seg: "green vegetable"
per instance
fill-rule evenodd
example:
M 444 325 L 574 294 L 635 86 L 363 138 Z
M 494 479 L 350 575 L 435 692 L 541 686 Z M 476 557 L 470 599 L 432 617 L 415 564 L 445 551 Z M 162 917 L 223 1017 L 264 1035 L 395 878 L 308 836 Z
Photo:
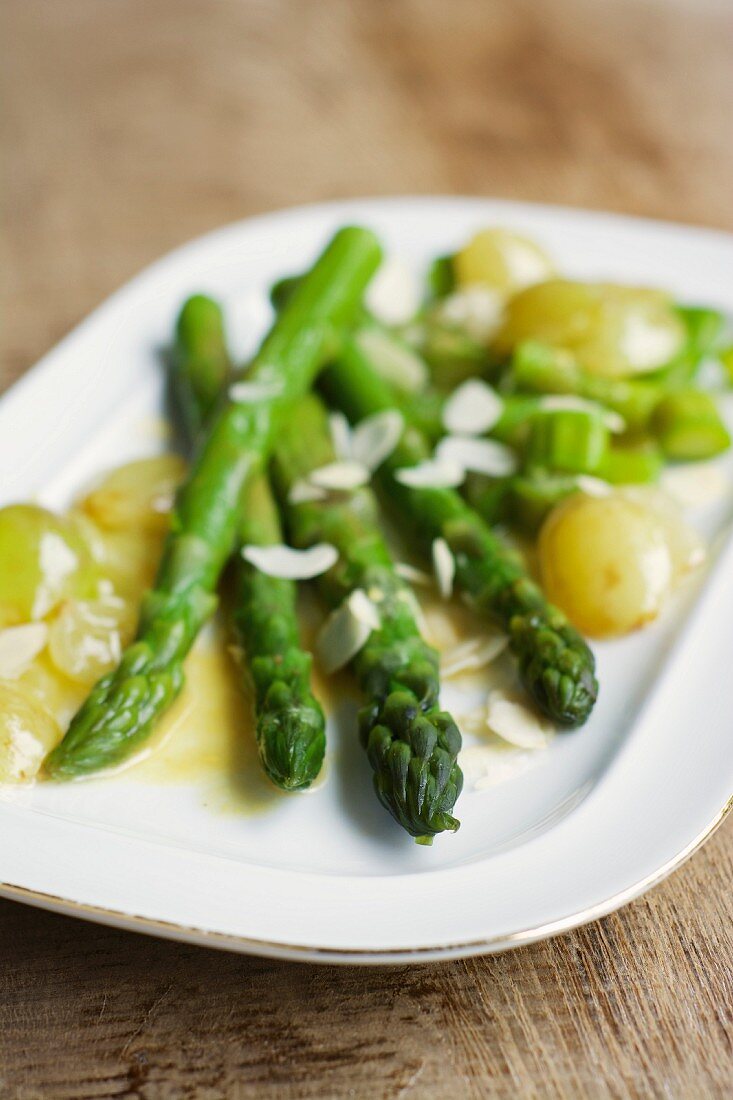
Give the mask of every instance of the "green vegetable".
M 730 445 L 730 436 L 722 420 L 712 397 L 704 391 L 689 389 L 671 392 L 657 404 L 652 419 L 652 429 L 665 455 L 670 459 L 688 461 L 711 458 L 726 450 Z
M 577 480 L 571 476 L 545 473 L 537 471 L 530 476 L 518 476 L 512 479 L 507 498 L 505 513 L 510 522 L 528 535 L 536 535 L 550 511 L 565 498 L 578 490 Z
M 443 537 L 455 558 L 457 586 L 475 606 L 491 615 L 508 633 L 523 684 L 542 711 L 564 726 L 582 725 L 591 712 L 598 690 L 591 651 L 558 609 L 548 605 L 540 589 L 528 578 L 519 559 L 511 552 L 454 489 L 416 489 L 405 486 L 394 476 L 400 468 L 416 465 L 427 458 L 430 450 L 424 437 L 408 419 L 407 428 L 397 449 L 382 465 L 377 475 L 405 530 L 414 537 L 424 553 L 429 556 L 434 538 Z M 329 400 L 343 410 L 352 422 L 395 406 L 394 395 L 352 342 L 345 340 L 340 361 L 327 369 L 322 378 Z
M 613 484 L 637 484 L 654 483 L 659 479 L 664 465 L 664 455 L 655 441 L 650 439 L 635 440 L 613 443 L 606 453 L 597 471 L 597 476 Z
M 539 394 L 572 394 L 599 403 L 622 416 L 629 431 L 635 431 L 644 429 L 657 402 L 665 391 L 659 384 L 645 380 L 613 379 L 591 374 L 582 370 L 569 353 L 534 342 L 527 341 L 519 345 L 512 356 L 509 380 L 518 391 Z
M 202 426 L 219 399 L 225 382 L 231 372 L 231 364 L 226 346 L 223 313 L 217 302 L 201 293 L 187 299 L 178 315 L 171 366 L 174 397 L 181 413 L 188 440 L 195 440 Z
M 732 346 L 721 349 L 718 353 L 718 357 L 720 362 L 724 368 L 729 383 L 733 382 L 733 346 Z
M 320 365 L 334 328 L 348 324 L 380 259 L 380 246 L 370 231 L 348 227 L 338 232 L 278 317 L 257 354 L 249 377 L 274 389 L 271 396 L 252 402 L 226 400 L 218 411 L 199 448 L 191 473 L 179 492 L 172 515 L 170 531 L 155 586 L 145 597 L 136 641 L 126 650 L 118 668 L 98 682 L 74 719 L 64 739 L 47 759 L 46 768 L 54 778 L 69 778 L 119 763 L 146 739 L 158 717 L 166 710 L 183 686 L 183 660 L 199 630 L 215 607 L 214 589 L 236 539 L 240 515 L 239 504 L 245 480 L 268 452 L 287 405 L 303 396 Z
M 264 574 L 235 552 L 231 560 L 232 588 L 232 617 L 236 640 L 243 653 L 243 663 L 254 687 L 257 743 L 262 767 L 275 785 L 287 790 L 305 789 L 315 780 L 322 766 L 325 750 L 325 716 L 310 687 L 312 657 L 300 647 L 294 582 Z M 221 311 L 215 302 L 197 296 L 183 304 L 177 328 L 177 342 L 172 381 L 182 407 L 187 408 L 192 442 L 207 419 L 230 375 L 230 361 L 227 352 Z M 255 471 L 246 481 L 241 502 L 237 549 L 246 545 L 273 545 L 283 542 L 278 512 L 265 472 Z M 206 328 L 218 313 L 218 346 L 203 360 L 199 353 L 205 333 L 200 330 L 197 320 Z
M 468 378 L 487 375 L 492 371 L 493 361 L 487 346 L 472 338 L 461 328 L 443 321 L 434 315 L 436 311 L 428 311 L 419 322 L 405 329 L 405 337 L 429 367 L 432 384 L 440 391 L 450 391 Z
M 360 732 L 374 775 L 374 786 L 379 799 L 404 829 L 422 843 L 430 843 L 436 833 L 456 830 L 460 824 L 451 814 L 463 783 L 456 759 L 462 740 L 453 719 L 439 707 L 438 654 L 421 638 L 414 614 L 414 594 L 397 574 L 381 533 L 376 499 L 369 488 L 331 495 L 323 500 L 295 504 L 288 500 L 292 486 L 316 468 L 335 460 L 325 408 L 313 395 L 299 402 L 288 431 L 283 432 L 275 451 L 275 476 L 285 511 L 291 542 L 300 548 L 327 541 L 339 551 L 339 560 L 318 582 L 327 602 L 336 607 L 358 588 L 367 593 L 377 609 L 381 623 L 350 663 L 367 700 L 359 715 Z
M 428 292 L 432 298 L 442 298 L 453 292 L 456 287 L 456 279 L 452 255 L 444 255 L 433 260 L 427 272 L 427 280 Z
M 525 463 L 528 469 L 541 469 L 558 473 L 594 473 L 603 461 L 609 445 L 609 432 L 602 413 L 577 409 L 540 412 L 531 420 L 525 454 Z

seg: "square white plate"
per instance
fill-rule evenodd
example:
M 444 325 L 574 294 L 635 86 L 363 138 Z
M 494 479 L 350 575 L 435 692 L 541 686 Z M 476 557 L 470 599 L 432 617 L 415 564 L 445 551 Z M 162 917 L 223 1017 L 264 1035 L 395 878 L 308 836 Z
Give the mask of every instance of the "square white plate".
M 75 784 L 0 790 L 0 893 L 91 919 L 234 950 L 309 960 L 373 963 L 438 958 L 495 951 L 565 930 L 620 906 L 677 866 L 721 820 L 733 790 L 733 758 L 728 717 L 733 711 L 733 549 L 724 547 L 713 559 L 704 583 L 686 591 L 652 627 L 624 640 L 596 645 L 601 693 L 593 718 L 582 730 L 559 736 L 528 772 L 486 793 L 464 793 L 458 806 L 462 830 L 426 848 L 413 845 L 377 803 L 348 706 L 331 725 L 327 782 L 311 797 L 280 797 L 252 816 L 214 812 L 195 783 L 152 785 L 127 774 Z M 240 351 L 267 323 L 266 290 L 275 278 L 306 266 L 335 228 L 347 222 L 372 225 L 390 250 L 421 268 L 434 256 L 454 249 L 477 227 L 500 224 L 526 232 L 550 250 L 562 271 L 574 276 L 663 286 L 682 301 L 714 305 L 733 313 L 733 241 L 723 233 L 570 210 L 474 199 L 405 198 L 337 203 L 269 215 L 226 227 L 172 253 L 120 290 L 56 348 L 0 402 L 0 502 L 34 497 L 60 507 L 100 470 L 157 448 L 149 427 L 164 405 L 159 349 L 168 342 L 178 307 L 185 295 L 200 289 L 222 298 L 232 314 Z M 733 494 L 699 518 L 710 538 L 723 533 L 733 509 Z

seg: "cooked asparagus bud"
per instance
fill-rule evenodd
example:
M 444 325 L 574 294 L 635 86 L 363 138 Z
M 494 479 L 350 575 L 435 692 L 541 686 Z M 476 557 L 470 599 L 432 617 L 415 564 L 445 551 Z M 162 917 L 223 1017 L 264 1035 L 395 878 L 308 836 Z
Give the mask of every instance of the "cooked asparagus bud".
M 721 418 L 713 398 L 706 392 L 690 389 L 671 392 L 656 405 L 652 420 L 652 428 L 665 455 L 670 459 L 691 461 L 711 458 L 727 450 L 730 445 L 730 436 Z
M 436 833 L 456 830 L 460 824 L 451 813 L 462 786 L 462 776 L 456 760 L 462 739 L 453 719 L 439 707 L 438 655 L 421 637 L 415 617 L 413 593 L 396 572 L 380 529 L 377 501 L 370 488 L 334 493 L 321 500 L 294 503 L 290 498 L 292 487 L 317 468 L 335 461 L 325 408 L 312 394 L 299 403 L 289 430 L 283 432 L 274 453 L 275 479 L 282 499 L 291 542 L 302 549 L 322 541 L 336 546 L 340 559 L 318 582 L 329 604 L 336 607 L 357 590 L 365 592 L 376 608 L 380 623 L 350 662 L 366 699 L 359 716 L 361 737 L 373 770 L 374 786 L 379 799 L 403 828 L 422 843 L 429 843 Z
M 650 439 L 640 439 L 642 440 L 611 444 L 597 472 L 597 476 L 613 484 L 644 484 L 658 481 L 664 465 L 664 456 L 657 443 Z
M 254 687 L 255 730 L 261 764 L 273 783 L 285 790 L 305 789 L 318 777 L 325 751 L 325 717 L 310 688 L 312 657 L 300 646 L 296 606 L 296 585 L 291 581 L 266 575 L 241 557 L 239 550 L 246 545 L 274 545 L 283 541 L 278 512 L 266 474 L 260 470 L 248 477 L 242 497 L 237 544 L 230 563 L 232 587 L 231 615 L 236 641 L 242 652 L 243 669 Z M 208 298 L 203 310 L 198 299 L 190 299 L 183 305 L 177 326 L 178 338 L 171 378 L 179 403 L 188 410 L 188 422 L 191 426 L 191 444 L 207 420 L 231 374 L 220 308 Z M 199 331 L 197 321 L 205 328 L 210 316 L 219 314 L 217 355 L 209 354 L 205 359 L 196 354 L 207 333 Z
M 591 374 L 581 369 L 569 353 L 528 340 L 517 347 L 512 357 L 509 378 L 517 390 L 536 394 L 572 394 L 598 403 L 618 413 L 624 420 L 629 430 L 640 430 L 645 428 L 657 402 L 664 392 L 660 385 L 646 380 L 615 379 Z
M 548 411 L 537 414 L 531 421 L 525 455 L 525 463 L 528 470 L 541 469 L 557 473 L 595 473 L 603 460 L 609 447 L 609 431 L 601 412 L 569 409 L 560 411 Z
M 401 468 L 417 465 L 427 458 L 430 450 L 424 437 L 409 421 L 399 445 L 379 469 L 378 476 L 388 499 L 393 503 L 406 530 L 412 534 L 427 557 L 436 538 L 445 539 L 455 559 L 457 586 L 474 606 L 490 615 L 507 631 L 522 682 L 541 710 L 561 725 L 576 726 L 586 721 L 592 709 L 598 691 L 592 652 L 559 610 L 548 604 L 538 586 L 531 581 L 519 560 L 455 490 L 442 488 L 414 488 L 406 485 L 395 476 Z M 329 400 L 354 421 L 395 406 L 394 396 L 387 383 L 365 364 L 363 356 L 352 358 L 352 344 L 346 339 L 339 362 L 328 368 L 321 377 Z
M 237 640 L 243 651 L 243 661 L 254 686 L 257 745 L 262 766 L 273 783 L 286 790 L 305 789 L 316 779 L 322 767 L 326 744 L 324 712 L 311 689 L 312 656 L 301 647 L 296 609 L 296 586 L 294 582 L 265 574 L 236 554 L 232 561 L 232 596 L 231 613 Z M 262 472 L 250 478 L 244 488 L 239 534 L 240 545 L 273 545 L 283 541 L 279 516 L 267 476 Z
M 188 439 L 194 441 L 219 399 L 231 369 L 231 363 L 226 344 L 223 313 L 219 304 L 205 295 L 197 294 L 187 299 L 180 311 L 176 325 L 175 340 L 171 358 L 171 377 L 175 401 L 180 411 Z
M 255 358 L 249 377 L 263 386 L 258 401 L 225 399 L 204 436 L 189 476 L 177 496 L 171 519 L 171 528 L 153 590 L 144 599 L 136 641 L 126 650 L 117 669 L 100 680 L 73 720 L 64 739 L 47 759 L 47 771 L 56 778 L 70 778 L 121 762 L 148 737 L 156 721 L 179 693 L 184 680 L 183 661 L 199 630 L 216 606 L 214 591 L 224 565 L 235 544 L 241 512 L 239 506 L 245 480 L 269 452 L 277 424 L 288 404 L 305 394 L 321 364 L 333 328 L 348 325 L 380 260 L 380 247 L 371 231 L 349 227 L 337 233 L 274 323 Z

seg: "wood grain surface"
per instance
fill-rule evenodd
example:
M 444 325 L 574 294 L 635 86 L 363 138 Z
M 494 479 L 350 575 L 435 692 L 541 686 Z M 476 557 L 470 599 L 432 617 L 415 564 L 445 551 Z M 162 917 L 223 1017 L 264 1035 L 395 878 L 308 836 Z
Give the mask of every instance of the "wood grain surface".
M 1 129 L 3 182 L 1 379 L 7 385 L 117 286 L 168 248 L 224 222 L 288 204 L 345 195 L 446 192 L 487 194 L 612 209 L 733 228 L 732 9 L 729 0 L 99 0 L 3 0 L 0 10 Z M 115 931 L 0 902 L 0 1096 L 21 1100 L 40 1098 L 317 1097 L 728 1097 L 733 1077 L 733 823 L 728 824 L 671 880 L 616 915 L 562 938 L 498 957 L 381 971 L 309 967 L 231 956 Z

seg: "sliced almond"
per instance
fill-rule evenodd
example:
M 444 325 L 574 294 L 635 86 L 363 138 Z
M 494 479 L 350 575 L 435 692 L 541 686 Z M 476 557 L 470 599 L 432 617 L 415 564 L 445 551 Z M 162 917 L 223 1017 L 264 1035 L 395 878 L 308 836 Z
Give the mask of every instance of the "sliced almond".
M 721 466 L 713 462 L 683 464 L 669 467 L 662 473 L 661 484 L 664 490 L 668 493 L 684 508 L 704 508 L 719 502 L 726 494 L 730 486 L 729 477 Z
M 399 442 L 404 430 L 404 418 L 397 409 L 388 409 L 364 419 L 354 428 L 351 437 L 351 457 L 372 471 L 377 469 L 394 450 Z
M 493 440 L 461 436 L 446 436 L 439 443 L 436 449 L 436 458 L 438 462 L 446 462 L 460 467 L 465 471 L 471 471 L 493 477 L 504 477 L 516 472 L 518 465 L 517 457 L 511 448 Z
M 311 483 L 306 479 L 299 479 L 292 485 L 288 495 L 288 501 L 294 504 L 305 503 L 327 499 L 328 494 L 326 490 Z
M 370 470 L 361 463 L 348 460 L 334 462 L 312 470 L 308 476 L 310 484 L 322 489 L 333 491 L 349 491 L 368 483 L 370 476 Z
M 492 691 L 489 696 L 487 707 L 487 724 L 490 729 L 504 740 L 522 749 L 536 749 L 545 748 L 553 738 L 556 731 L 554 726 L 545 718 L 541 716 L 523 702 L 500 691 Z
M 326 543 L 320 543 L 304 550 L 296 549 L 283 544 L 268 546 L 247 545 L 242 548 L 242 557 L 253 565 L 260 571 L 270 576 L 286 579 L 299 580 L 311 579 L 324 573 L 336 563 L 339 554 L 333 545 Z
M 434 578 L 426 572 L 408 563 L 399 561 L 394 564 L 395 572 L 403 579 L 410 583 L 430 588 L 434 583 Z
M 464 287 L 447 296 L 438 307 L 438 316 L 444 322 L 464 329 L 470 337 L 480 343 L 488 342 L 496 333 L 502 320 L 503 304 L 501 295 L 491 288 L 476 284 Z
M 354 458 L 352 444 L 352 431 L 347 417 L 339 411 L 329 413 L 329 427 L 336 457 L 340 460 L 346 461 Z
M 375 327 L 362 329 L 355 338 L 357 345 L 379 375 L 405 392 L 415 392 L 423 389 L 428 380 L 427 366 L 419 356 L 408 347 L 398 342 L 395 338 Z
M 456 567 L 454 557 L 446 540 L 442 538 L 436 538 L 432 544 L 432 559 L 434 572 L 440 594 L 445 599 L 449 599 L 452 593 Z
M 421 298 L 421 284 L 415 273 L 401 260 L 395 257 L 387 257 L 380 266 L 370 283 L 365 295 L 365 303 L 370 312 L 386 325 L 398 325 L 406 323 L 412 319 L 420 306 Z
M 374 629 L 378 629 L 380 622 L 377 610 L 363 590 L 357 589 L 335 610 L 326 619 L 316 638 L 316 650 L 320 665 L 328 675 L 345 666 L 363 648 Z
M 574 479 L 578 489 L 589 496 L 600 497 L 605 497 L 613 494 L 613 486 L 604 480 L 590 475 L 581 474 Z
M 449 432 L 461 435 L 480 435 L 492 428 L 501 417 L 504 406 L 504 402 L 492 387 L 480 379 L 468 379 L 453 392 L 446 402 L 443 411 L 443 424 Z
M 48 638 L 48 625 L 44 622 L 33 622 L 0 630 L 0 679 L 15 680 L 24 673 L 33 661 L 45 648 Z
M 276 381 L 261 381 L 253 380 L 243 380 L 232 383 L 229 388 L 228 393 L 229 399 L 235 403 L 240 404 L 272 400 L 280 396 L 283 391 L 283 383 Z
M 449 679 L 466 673 L 483 669 L 493 662 L 508 646 L 508 638 L 502 634 L 483 638 L 470 639 L 450 649 L 444 653 L 441 659 L 441 675 L 443 679 Z M 483 725 L 486 726 L 486 716 L 483 712 Z
M 534 753 L 511 748 L 507 746 L 482 744 L 466 746 L 459 754 L 458 762 L 464 775 L 464 782 L 467 790 L 482 791 L 514 778 L 525 771 L 534 762 Z
M 404 467 L 397 470 L 394 475 L 396 480 L 405 485 L 412 488 L 447 488 L 459 486 L 465 478 L 465 471 L 463 467 L 454 462 L 443 459 L 430 459 L 411 467 Z

